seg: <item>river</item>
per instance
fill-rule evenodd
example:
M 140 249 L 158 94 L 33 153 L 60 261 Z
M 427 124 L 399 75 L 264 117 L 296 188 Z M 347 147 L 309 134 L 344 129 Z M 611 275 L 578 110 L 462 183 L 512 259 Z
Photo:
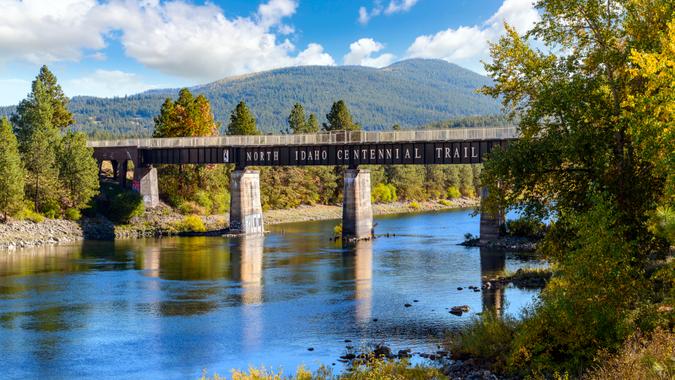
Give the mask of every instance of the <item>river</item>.
M 376 217 L 377 234 L 391 234 L 347 249 L 329 239 L 337 221 L 310 222 L 272 226 L 264 237 L 250 238 L 194 237 L 83 243 L 0 254 L 0 359 L 3 378 L 87 378 L 111 379 L 149 377 L 172 379 L 198 378 L 203 372 L 229 375 L 231 369 L 264 366 L 291 372 L 301 363 L 310 368 L 335 363 L 349 345 L 357 348 L 384 342 L 395 350 L 407 348 L 423 352 L 435 352 L 445 330 L 459 327 L 484 308 L 499 308 L 501 312 L 515 315 L 536 297 L 538 292 L 511 288 L 495 291 L 474 292 L 466 287 L 481 286 L 482 275 L 544 263 L 520 260 L 514 255 L 458 246 L 466 232 L 478 234 L 478 217 L 471 217 L 468 210 Z M 448 313 L 448 307 L 467 304 L 472 310 L 460 317 Z

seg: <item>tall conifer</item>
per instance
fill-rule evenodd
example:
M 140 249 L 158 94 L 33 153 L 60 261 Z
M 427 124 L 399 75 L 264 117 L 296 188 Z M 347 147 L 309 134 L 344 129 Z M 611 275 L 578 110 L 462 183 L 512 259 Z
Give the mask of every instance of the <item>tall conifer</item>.
M 24 176 L 23 169 L 18 148 L 18 143 L 7 118 L 4 116 L 0 122 L 0 215 L 2 215 L 2 220 L 6 221 L 8 215 L 20 209 L 22 205 L 24 186 Z

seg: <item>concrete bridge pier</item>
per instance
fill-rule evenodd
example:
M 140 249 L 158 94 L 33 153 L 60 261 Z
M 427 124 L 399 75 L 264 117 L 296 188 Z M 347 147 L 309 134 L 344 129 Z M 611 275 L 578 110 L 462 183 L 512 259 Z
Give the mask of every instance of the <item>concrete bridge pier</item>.
M 158 186 L 157 169 L 151 166 L 136 167 L 134 169 L 133 189 L 139 192 L 142 197 L 146 208 L 152 208 L 159 205 L 159 195 Z M 126 171 L 124 171 L 124 172 L 126 176 Z
M 499 236 L 501 227 L 505 222 L 505 214 L 503 210 L 500 210 L 495 213 L 485 212 L 482 208 L 484 202 L 489 198 L 488 187 L 482 187 L 480 196 L 481 200 L 480 227 L 479 235 L 480 243 L 484 244 L 488 242 L 497 240 Z
M 371 237 L 373 232 L 373 216 L 371 200 L 371 186 L 370 171 L 356 168 L 351 168 L 346 170 L 344 177 L 343 204 L 343 210 L 342 233 L 343 239 L 354 240 L 367 239 Z
M 260 184 L 259 171 L 242 169 L 231 172 L 230 185 L 231 198 L 230 207 L 230 229 L 233 233 L 250 234 L 260 234 L 264 233 L 264 227 L 260 193 Z

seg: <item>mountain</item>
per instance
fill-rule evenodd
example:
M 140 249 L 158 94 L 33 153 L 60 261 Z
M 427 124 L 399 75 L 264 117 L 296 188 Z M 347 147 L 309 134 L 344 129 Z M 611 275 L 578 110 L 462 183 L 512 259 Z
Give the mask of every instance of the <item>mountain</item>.
M 216 118 L 225 128 L 231 111 L 240 100 L 244 100 L 256 115 L 259 129 L 265 133 L 278 132 L 286 129 L 286 119 L 295 101 L 303 104 L 306 111 L 316 113 L 322 122 L 333 101 L 345 99 L 355 120 L 368 130 L 388 129 L 396 123 L 405 128 L 416 127 L 452 118 L 473 115 L 491 115 L 499 113 L 499 103 L 493 99 L 476 93 L 476 89 L 491 83 L 489 78 L 441 60 L 412 59 L 398 62 L 380 69 L 357 66 L 308 66 L 285 68 L 228 78 L 190 89 L 195 93 L 204 94 L 210 101 Z M 177 96 L 178 89 L 162 89 L 120 98 L 102 98 L 78 96 L 71 99 L 70 108 L 77 120 L 76 129 L 99 137 L 151 135 L 153 126 L 153 117 L 158 113 L 165 98 Z M 0 108 L 0 114 L 13 112 L 13 107 Z

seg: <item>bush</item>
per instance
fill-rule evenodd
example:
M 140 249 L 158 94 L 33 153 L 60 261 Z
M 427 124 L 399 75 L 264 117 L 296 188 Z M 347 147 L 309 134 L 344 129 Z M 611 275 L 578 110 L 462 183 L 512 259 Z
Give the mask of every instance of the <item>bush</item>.
M 372 189 L 371 196 L 371 201 L 375 203 L 389 203 L 393 202 L 397 200 L 396 188 L 391 184 L 387 184 L 379 183 Z
M 409 207 L 415 210 L 417 210 L 421 209 L 421 205 L 418 202 L 414 201 L 409 204 Z
M 206 230 L 205 225 L 200 216 L 196 215 L 189 215 L 184 217 L 182 221 L 178 223 L 177 230 L 185 232 L 205 232 Z
M 127 224 L 131 218 L 142 215 L 145 211 L 145 209 L 142 196 L 137 192 L 125 189 L 117 185 L 107 184 L 101 188 L 102 195 L 98 201 L 98 210 L 110 220 L 118 224 Z
M 72 221 L 76 221 L 80 220 L 82 215 L 81 214 L 79 210 L 74 208 L 68 208 L 65 212 L 65 218 Z
M 442 199 L 438 202 L 444 206 L 449 207 L 453 206 L 453 202 L 450 201 L 446 199 Z
M 49 199 L 44 202 L 41 206 L 41 212 L 46 218 L 53 219 L 60 217 L 61 213 L 61 208 L 59 204 L 56 200 Z
M 452 354 L 454 358 L 472 358 L 488 360 L 491 362 L 495 370 L 501 370 L 505 369 L 514 336 L 518 323 L 515 319 L 507 316 L 501 317 L 492 311 L 485 311 L 479 318 L 475 318 L 468 326 L 457 332 L 450 333 L 446 338 L 445 345 Z
M 336 225 L 333 230 L 334 237 L 341 237 L 343 229 L 343 226 L 341 222 L 340 224 Z
M 229 192 L 225 192 L 221 191 L 222 192 L 216 192 L 211 194 L 212 203 L 211 214 L 223 214 L 229 211 L 230 201 L 230 196 Z
M 462 194 L 461 193 L 459 189 L 455 186 L 450 186 L 447 190 L 446 198 L 447 197 L 449 199 L 453 199 L 460 198 Z
M 44 221 L 45 217 L 42 215 L 34 211 L 30 208 L 25 208 L 16 214 L 16 218 L 22 220 L 27 220 L 31 221 L 35 223 L 40 223 Z
M 460 191 L 462 195 L 467 197 L 474 198 L 476 197 L 476 193 L 474 187 L 472 186 L 462 186 L 460 190 Z
M 537 238 L 541 238 L 545 233 L 547 229 L 547 225 L 535 218 L 531 217 L 522 217 L 512 220 L 508 220 L 506 223 L 506 228 L 509 235 L 514 236 L 528 237 Z
M 207 210 L 195 202 L 187 201 L 182 203 L 178 207 L 178 212 L 184 215 L 192 215 L 194 214 L 203 215 L 207 214 Z

